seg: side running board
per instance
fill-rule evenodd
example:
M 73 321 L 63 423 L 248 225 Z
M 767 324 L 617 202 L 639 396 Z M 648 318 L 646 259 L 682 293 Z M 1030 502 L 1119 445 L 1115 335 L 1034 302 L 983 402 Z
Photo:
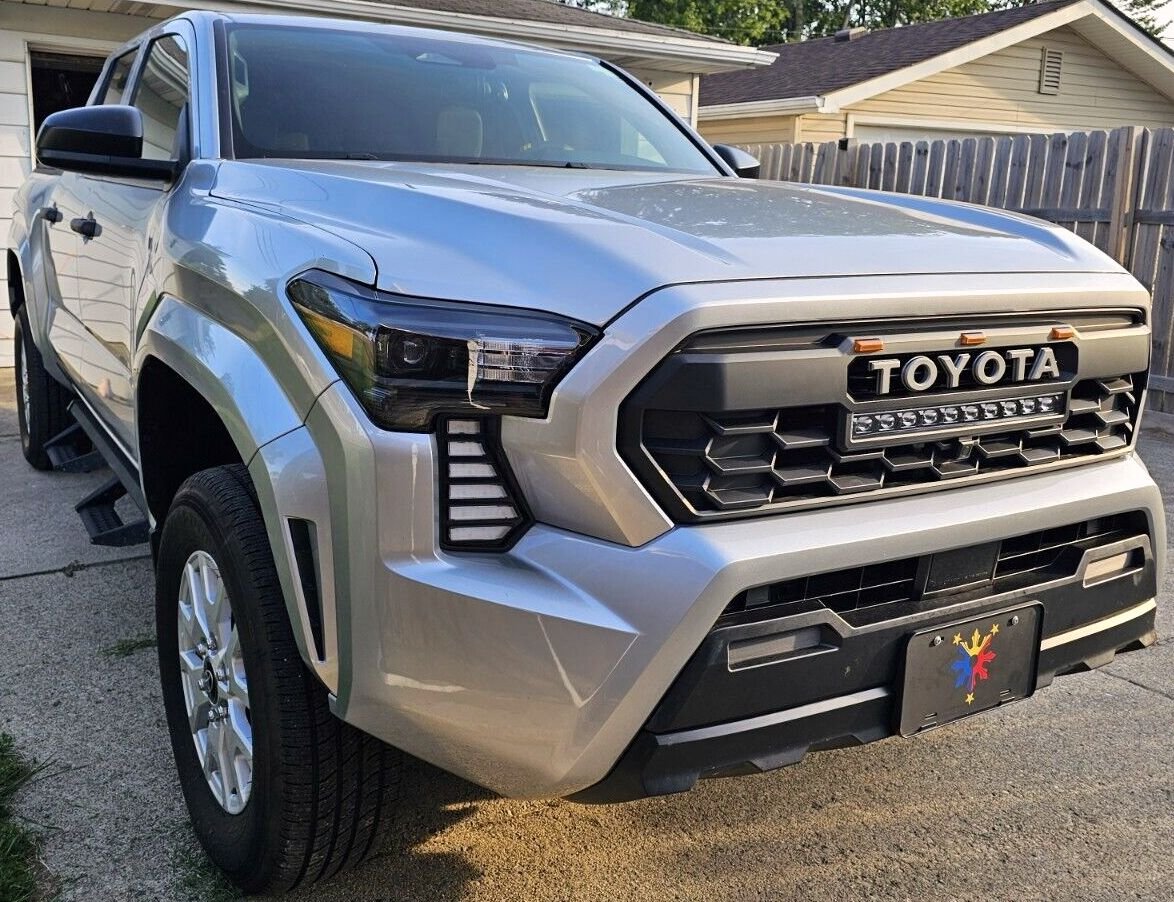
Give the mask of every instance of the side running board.
M 74 399 L 67 409 L 77 423 L 48 443 L 57 447 L 63 464 L 57 468 L 72 472 L 88 472 L 102 461 L 109 466 L 113 474 L 108 481 L 75 506 L 93 544 L 109 546 L 128 546 L 147 542 L 149 533 L 148 522 L 145 517 L 129 522 L 124 521 L 114 505 L 127 495 L 145 515 L 146 506 L 140 486 L 138 470 L 109 436 L 85 405 Z M 82 438 L 89 438 L 93 451 L 78 451 L 85 444 Z M 57 465 L 53 450 L 48 450 L 49 458 Z M 80 432 L 70 436 L 75 429 Z
M 112 476 L 108 481 L 80 502 L 76 509 L 94 545 L 127 546 L 145 543 L 148 538 L 148 524 L 144 518 L 125 524 L 115 507 L 116 502 L 129 493 L 116 476 Z
M 101 453 L 94 448 L 79 424 L 76 422 L 45 443 L 44 449 L 55 470 L 74 473 L 91 472 L 106 465 Z

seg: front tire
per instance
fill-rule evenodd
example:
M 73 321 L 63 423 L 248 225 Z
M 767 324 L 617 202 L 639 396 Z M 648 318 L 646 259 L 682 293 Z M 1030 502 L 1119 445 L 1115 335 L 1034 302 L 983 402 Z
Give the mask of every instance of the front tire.
M 267 536 L 247 470 L 239 464 L 198 472 L 181 486 L 164 523 L 156 569 L 158 645 L 163 696 L 179 778 L 197 836 L 214 863 L 245 892 L 279 892 L 329 877 L 363 859 L 374 847 L 398 791 L 401 756 L 383 743 L 339 721 L 328 710 L 326 691 L 301 660 L 287 614 Z
M 26 308 L 22 306 L 15 315 L 14 338 L 14 354 L 16 375 L 18 419 L 22 450 L 25 459 L 34 469 L 46 471 L 54 468 L 44 448 L 46 443 L 66 429 L 70 420 L 68 413 L 69 392 L 46 371 L 40 353 L 32 339 Z

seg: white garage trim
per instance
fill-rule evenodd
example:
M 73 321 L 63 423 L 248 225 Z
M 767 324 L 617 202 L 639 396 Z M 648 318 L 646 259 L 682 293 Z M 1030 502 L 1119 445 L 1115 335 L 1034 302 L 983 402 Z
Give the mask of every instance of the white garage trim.
M 856 138 L 856 125 L 880 127 L 923 129 L 927 131 L 958 132 L 967 132 L 981 134 L 1032 134 L 1039 133 L 1039 126 L 1016 125 L 1004 122 L 977 122 L 973 120 L 960 120 L 929 118 L 910 116 L 893 116 L 870 114 L 859 114 L 847 113 L 846 134 L 847 138 Z

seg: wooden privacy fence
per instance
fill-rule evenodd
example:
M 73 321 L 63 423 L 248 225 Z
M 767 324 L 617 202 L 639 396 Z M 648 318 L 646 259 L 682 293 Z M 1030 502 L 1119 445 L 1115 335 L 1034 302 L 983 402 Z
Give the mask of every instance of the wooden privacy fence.
M 1047 219 L 1075 232 L 1120 262 L 1154 293 L 1150 407 L 1174 413 L 1174 129 L 1121 128 L 1111 131 L 1045 135 L 1024 135 L 894 143 L 854 143 L 742 145 L 762 162 L 762 178 L 798 182 L 877 189 L 984 204 Z

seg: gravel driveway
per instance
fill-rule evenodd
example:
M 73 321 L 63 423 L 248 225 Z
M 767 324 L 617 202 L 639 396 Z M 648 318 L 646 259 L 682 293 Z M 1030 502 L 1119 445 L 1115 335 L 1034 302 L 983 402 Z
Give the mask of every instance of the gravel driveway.
M 823 753 L 771 775 L 705 783 L 691 794 L 604 808 L 502 800 L 421 764 L 412 766 L 408 800 L 389 846 L 376 860 L 344 879 L 301 896 L 317 900 L 778 899 L 1171 899 L 1174 876 L 1174 642 L 1165 642 L 1092 673 L 1065 677 L 1029 702 L 909 741 L 892 739 L 861 749 Z M 34 474 L 21 460 L 10 374 L 0 383 L 0 588 L 0 730 L 11 733 L 25 752 L 52 763 L 51 771 L 21 796 L 22 813 L 44 828 L 44 860 L 65 900 L 234 899 L 203 860 L 193 840 L 173 771 L 158 692 L 152 621 L 152 575 L 144 550 L 91 547 L 72 506 L 106 475 Z M 1142 452 L 1170 499 L 1174 485 L 1174 435 L 1150 428 Z M 1168 606 L 1158 618 L 1162 636 L 1174 632 L 1174 615 Z

